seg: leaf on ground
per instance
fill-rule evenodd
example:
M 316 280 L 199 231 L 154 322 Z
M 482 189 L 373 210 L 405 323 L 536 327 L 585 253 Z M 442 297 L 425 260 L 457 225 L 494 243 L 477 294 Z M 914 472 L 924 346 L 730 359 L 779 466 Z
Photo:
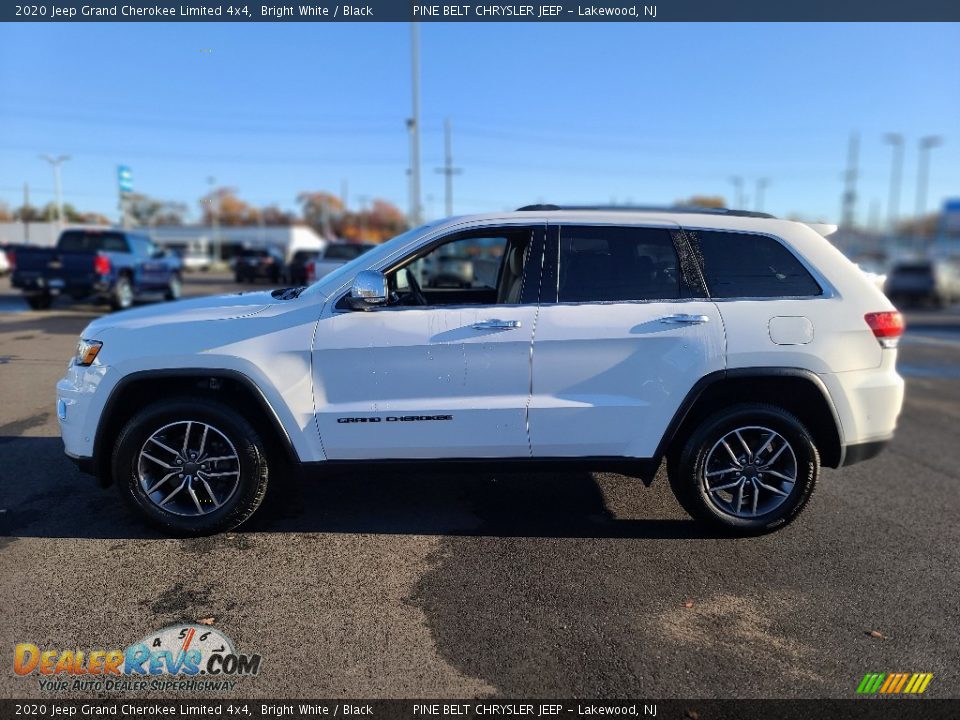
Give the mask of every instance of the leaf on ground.
M 215 621 L 215 617 L 207 617 L 198 620 L 198 623 L 204 625 L 208 626 L 212 626 Z
M 683 607 L 689 609 L 694 607 L 694 601 L 691 599 L 686 599 L 682 604 Z
M 871 630 L 866 633 L 869 637 L 879 639 L 889 639 L 880 632 L 876 630 Z
M 692 720 L 699 720 L 699 713 L 695 710 L 689 708 L 686 712 L 686 717 Z

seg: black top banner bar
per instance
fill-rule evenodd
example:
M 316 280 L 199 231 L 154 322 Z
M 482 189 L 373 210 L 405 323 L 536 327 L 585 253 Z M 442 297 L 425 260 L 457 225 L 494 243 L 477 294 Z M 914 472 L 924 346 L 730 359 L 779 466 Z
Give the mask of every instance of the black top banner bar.
M 126 2 L 55 0 L 51 2 L 16 4 L 5 2 L 0 5 L 0 22 L 407 22 L 411 21 L 438 22 L 757 22 L 881 22 L 960 21 L 960 0 L 651 0 L 647 3 L 607 0 L 588 2 L 570 2 L 562 1 L 519 3 L 435 2 L 413 3 L 400 0 L 360 0 L 348 3 L 320 0 L 293 3 L 210 0 L 187 0 L 180 2 L 135 0 Z

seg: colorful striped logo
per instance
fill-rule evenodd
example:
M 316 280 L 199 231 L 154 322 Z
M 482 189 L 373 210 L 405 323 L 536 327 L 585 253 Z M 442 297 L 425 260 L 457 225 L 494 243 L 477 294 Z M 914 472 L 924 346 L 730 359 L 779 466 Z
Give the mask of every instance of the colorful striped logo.
M 859 694 L 923 694 L 933 677 L 932 673 L 867 673 L 863 678 L 856 691 Z

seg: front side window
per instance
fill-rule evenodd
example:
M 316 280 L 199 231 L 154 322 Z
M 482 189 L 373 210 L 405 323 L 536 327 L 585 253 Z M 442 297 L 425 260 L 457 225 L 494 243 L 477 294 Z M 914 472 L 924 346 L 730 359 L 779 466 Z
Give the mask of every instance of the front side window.
M 670 232 L 661 228 L 589 226 L 568 226 L 560 229 L 558 302 L 613 302 L 676 299 L 681 297 L 681 279 L 677 255 Z
M 796 257 L 782 244 L 772 237 L 747 233 L 697 230 L 686 234 L 701 258 L 704 279 L 711 298 L 731 298 L 804 297 L 822 295 L 822 288 Z
M 492 231 L 473 231 L 460 234 L 408 259 L 388 274 L 388 285 L 393 296 L 392 305 L 407 306 L 426 305 L 433 306 L 471 304 L 517 304 L 523 302 L 524 271 L 533 234 L 531 228 L 511 228 Z

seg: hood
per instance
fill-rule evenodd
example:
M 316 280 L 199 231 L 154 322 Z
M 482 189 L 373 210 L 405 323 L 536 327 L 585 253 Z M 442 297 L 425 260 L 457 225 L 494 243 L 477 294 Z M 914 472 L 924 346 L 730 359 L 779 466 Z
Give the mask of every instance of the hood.
M 270 306 L 282 302 L 271 296 L 271 291 L 260 291 L 225 295 L 201 297 L 173 302 L 160 303 L 106 315 L 92 322 L 84 332 L 84 337 L 92 337 L 101 332 L 114 328 L 135 329 L 148 326 L 155 327 L 160 325 L 211 320 L 224 320 L 251 316 L 261 312 Z

